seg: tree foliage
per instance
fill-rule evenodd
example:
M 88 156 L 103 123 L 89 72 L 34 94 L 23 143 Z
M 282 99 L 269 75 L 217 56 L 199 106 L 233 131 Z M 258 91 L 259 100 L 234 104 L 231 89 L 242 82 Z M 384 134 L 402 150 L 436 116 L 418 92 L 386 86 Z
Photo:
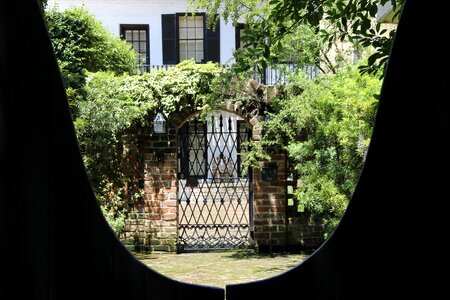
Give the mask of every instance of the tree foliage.
M 249 156 L 253 158 L 253 164 L 262 159 L 270 159 L 270 153 L 282 149 L 286 150 L 300 176 L 301 183 L 295 192 L 300 204 L 300 208 L 323 216 L 329 233 L 340 219 L 354 190 L 363 164 L 370 140 L 377 104 L 376 95 L 380 90 L 381 83 L 377 76 L 360 74 L 356 67 L 344 67 L 335 74 L 324 75 L 312 80 L 300 73 L 294 76 L 284 95 L 274 103 L 268 119 L 260 124 L 264 131 L 262 141 L 256 144 Z
M 237 61 L 242 70 L 249 67 L 249 63 L 256 63 L 261 69 L 280 59 L 279 54 L 284 52 L 286 38 L 290 36 L 295 39 L 298 35 L 301 28 L 309 27 L 317 32 L 321 42 L 321 55 L 316 62 L 319 67 L 319 61 L 324 62 L 328 61 L 327 52 L 336 42 L 349 42 L 354 44 L 358 47 L 370 47 L 374 49 L 366 64 L 359 67 L 362 72 L 375 73 L 387 62 L 393 38 L 395 34 L 395 28 L 389 31 L 375 22 L 378 6 L 388 3 L 393 4 L 393 9 L 398 12 L 404 0 L 273 0 L 266 1 L 250 0 L 189 0 L 190 6 L 193 10 L 206 9 L 209 13 L 211 24 L 215 21 L 213 17 L 217 14 L 234 23 L 245 22 L 246 26 L 245 42 L 247 48 L 237 53 L 242 56 L 244 52 L 245 59 L 239 57 Z
M 126 73 L 131 74 L 135 73 L 136 63 L 136 53 L 126 42 L 110 34 L 94 16 L 84 8 L 77 8 L 61 11 L 55 8 L 46 9 L 45 14 L 48 30 L 56 57 L 67 89 L 67 93 L 71 107 L 74 108 L 77 101 L 83 101 L 86 95 L 83 89 L 85 82 L 86 72 L 109 71 L 118 74 Z
M 90 72 L 105 71 L 112 71 L 118 74 L 126 73 L 131 74 L 135 71 L 135 64 L 136 52 L 131 49 L 131 46 L 124 41 L 108 32 L 98 20 L 85 8 L 77 8 L 61 11 L 56 8 L 47 9 L 45 14 L 49 33 L 55 53 L 61 68 L 66 72 L 74 74 L 78 74 L 85 70 Z

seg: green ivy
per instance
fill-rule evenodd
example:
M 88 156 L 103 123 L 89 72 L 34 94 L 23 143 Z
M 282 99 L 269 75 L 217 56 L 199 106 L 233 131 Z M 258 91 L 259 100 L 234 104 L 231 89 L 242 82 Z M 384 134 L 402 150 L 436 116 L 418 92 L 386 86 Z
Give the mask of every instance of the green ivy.
M 90 129 L 97 132 L 106 130 L 114 136 L 137 122 L 143 126 L 147 125 L 153 114 L 160 112 L 169 117 L 173 112 L 181 111 L 186 108 L 201 111 L 208 111 L 217 104 L 212 88 L 219 75 L 225 71 L 214 63 L 197 64 L 192 60 L 187 60 L 167 70 L 160 70 L 133 76 L 126 75 L 118 76 L 110 72 L 100 72 L 88 74 L 86 86 L 87 101 L 77 103 L 80 114 L 76 122 L 77 129 L 82 133 L 84 125 L 89 125 Z
M 205 113 L 214 108 L 219 104 L 212 88 L 219 85 L 220 75 L 224 73 L 224 69 L 213 63 L 197 64 L 191 60 L 181 63 L 167 70 L 157 70 L 141 75 L 117 75 L 111 72 L 104 72 L 88 73 L 85 86 L 86 100 L 77 102 L 78 116 L 74 122 L 85 165 L 92 185 L 103 210 L 110 220 L 113 227 L 120 231 L 123 227 L 120 221 L 127 213 L 131 202 L 139 200 L 143 192 L 138 186 L 137 182 L 143 178 L 133 178 L 124 168 L 137 170 L 139 162 L 131 160 L 125 161 L 122 155 L 124 151 L 130 153 L 139 148 L 139 130 L 149 126 L 157 112 L 164 114 L 167 119 L 174 113 L 187 109 Z M 143 176 L 143 172 L 136 171 L 135 177 Z M 126 186 L 132 187 L 127 191 Z

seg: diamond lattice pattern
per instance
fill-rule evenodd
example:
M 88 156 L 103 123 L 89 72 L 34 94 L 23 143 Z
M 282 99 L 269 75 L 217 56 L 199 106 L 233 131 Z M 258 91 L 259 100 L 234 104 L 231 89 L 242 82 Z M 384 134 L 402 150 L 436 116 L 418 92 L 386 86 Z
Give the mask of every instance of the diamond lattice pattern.
M 179 139 L 180 144 L 179 161 L 178 202 L 178 240 L 179 248 L 186 250 L 227 249 L 251 246 L 250 236 L 251 224 L 251 181 L 248 172 L 244 172 L 241 165 L 247 147 L 245 143 L 250 138 L 251 133 L 246 122 L 234 115 L 223 112 L 215 112 L 202 121 L 198 119 L 194 119 L 185 124 L 180 130 Z

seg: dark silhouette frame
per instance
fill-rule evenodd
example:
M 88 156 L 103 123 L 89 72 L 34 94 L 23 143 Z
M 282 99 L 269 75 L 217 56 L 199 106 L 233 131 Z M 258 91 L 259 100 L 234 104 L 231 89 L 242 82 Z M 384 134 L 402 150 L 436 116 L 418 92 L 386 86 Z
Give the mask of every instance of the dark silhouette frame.
M 226 299 L 406 299 L 410 298 L 433 299 L 448 292 L 438 269 L 445 271 L 447 248 L 444 244 L 448 227 L 446 205 L 450 160 L 450 129 L 449 64 L 446 40 L 448 29 L 447 2 L 407 0 L 404 6 L 383 86 L 372 139 L 364 168 L 348 209 L 338 227 L 326 242 L 301 265 L 279 276 L 263 281 L 227 286 Z M 0 204 L 0 299 L 189 299 L 204 300 L 224 299 L 224 290 L 178 282 L 153 271 L 141 263 L 124 248 L 106 223 L 95 200 L 80 155 L 63 85 L 38 3 L 31 0 L 3 1 L 0 11 Z M 27 32 L 26 38 L 19 38 L 22 32 Z

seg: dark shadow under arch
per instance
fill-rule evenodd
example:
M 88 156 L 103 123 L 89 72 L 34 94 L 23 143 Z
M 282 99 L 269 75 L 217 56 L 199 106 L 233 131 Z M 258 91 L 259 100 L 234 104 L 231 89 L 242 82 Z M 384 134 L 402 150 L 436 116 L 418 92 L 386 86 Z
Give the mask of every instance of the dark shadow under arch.
M 448 224 L 447 210 L 443 208 L 448 197 L 450 157 L 450 113 L 448 49 L 445 44 L 449 26 L 446 5 L 436 1 L 407 1 L 401 19 L 383 89 L 372 141 L 366 163 L 351 203 L 339 227 L 329 240 L 300 266 L 282 275 L 260 282 L 229 286 L 226 299 L 406 299 L 412 296 L 433 299 L 447 292 L 437 269 L 445 271 L 446 247 L 440 242 L 446 239 Z M 3 278 L 0 282 L 0 299 L 224 299 L 223 290 L 180 283 L 153 272 L 135 259 L 117 240 L 102 217 L 91 190 L 80 156 L 65 97 L 63 86 L 42 18 L 35 0 L 4 1 L 0 10 L 0 269 Z

